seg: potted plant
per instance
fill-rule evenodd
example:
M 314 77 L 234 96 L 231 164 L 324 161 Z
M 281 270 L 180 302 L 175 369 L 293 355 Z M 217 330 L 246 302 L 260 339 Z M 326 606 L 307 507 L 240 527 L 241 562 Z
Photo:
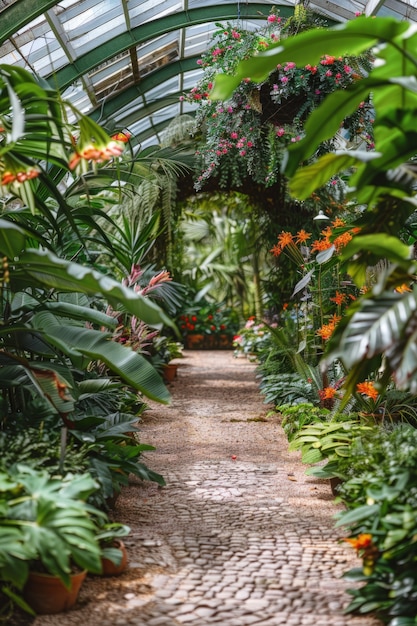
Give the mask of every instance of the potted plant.
M 0 471 L 0 482 L 2 486 L 0 497 L 0 524 L 2 540 L 0 547 L 0 579 L 3 585 L 3 594 L 10 584 L 14 590 L 11 598 L 24 598 L 19 604 L 35 613 L 56 613 L 69 609 L 76 601 L 78 592 L 87 572 L 102 573 L 101 550 L 97 536 L 97 520 L 106 520 L 106 514 L 87 503 L 87 497 L 99 487 L 89 474 L 68 475 L 63 478 L 53 478 L 44 470 L 39 471 L 25 465 L 15 465 L 8 471 Z
M 154 339 L 153 346 L 155 354 L 152 358 L 152 361 L 155 368 L 161 372 L 163 379 L 165 383 L 172 382 L 177 374 L 178 364 L 171 362 L 175 359 L 183 357 L 183 347 L 181 343 L 173 340 L 169 336 L 160 335 Z
M 102 575 L 107 576 L 119 575 L 126 570 L 128 562 L 128 558 L 125 544 L 121 538 L 129 534 L 130 527 L 120 523 L 115 522 L 104 524 L 103 528 L 97 535 L 101 551 Z

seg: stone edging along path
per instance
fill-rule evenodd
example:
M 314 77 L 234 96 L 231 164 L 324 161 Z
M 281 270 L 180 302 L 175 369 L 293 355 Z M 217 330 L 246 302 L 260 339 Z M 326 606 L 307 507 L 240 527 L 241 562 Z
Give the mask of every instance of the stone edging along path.
M 65 614 L 37 617 L 32 626 L 112 626 L 125 625 L 148 626 L 207 626 L 214 624 L 225 626 L 377 626 L 381 623 L 371 617 L 355 617 L 342 614 L 350 598 L 345 592 L 348 583 L 340 578 L 342 573 L 359 564 L 352 549 L 339 539 L 343 536 L 333 528 L 333 516 L 337 510 L 329 485 L 306 475 L 298 453 L 290 453 L 277 416 L 267 418 L 268 409 L 259 393 L 253 364 L 241 358 L 235 359 L 231 351 L 186 351 L 171 389 L 174 402 L 169 407 L 153 404 L 145 414 L 141 428 L 141 441 L 156 446 L 157 450 L 146 455 L 145 463 L 165 476 L 167 487 L 133 480 L 121 493 L 114 515 L 115 519 L 129 524 L 133 531 L 126 541 L 131 566 L 121 577 L 109 579 L 89 577 L 75 609 Z

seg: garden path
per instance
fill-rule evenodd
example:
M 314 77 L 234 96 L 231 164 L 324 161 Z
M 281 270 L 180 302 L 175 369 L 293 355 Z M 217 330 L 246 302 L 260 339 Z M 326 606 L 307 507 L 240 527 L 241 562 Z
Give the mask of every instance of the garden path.
M 88 577 L 76 607 L 68 613 L 54 616 L 37 616 L 32 626 L 207 626 L 214 624 L 225 626 L 376 626 L 381 623 L 371 618 L 342 615 L 349 598 L 345 593 L 346 582 L 340 579 L 342 573 L 358 563 L 352 549 L 338 539 L 343 535 L 333 529 L 333 516 L 337 510 L 328 483 L 307 476 L 297 453 L 290 453 L 277 416 L 267 417 L 269 407 L 264 404 L 256 383 L 254 365 L 243 358 L 234 358 L 231 351 L 186 351 L 171 389 L 174 402 L 169 407 L 152 404 L 141 425 L 141 441 L 157 446 L 157 451 L 146 454 L 146 464 L 166 477 L 167 486 L 163 488 L 133 479 L 118 499 L 114 518 L 130 525 L 132 532 L 126 541 L 130 563 L 128 571 L 116 578 Z

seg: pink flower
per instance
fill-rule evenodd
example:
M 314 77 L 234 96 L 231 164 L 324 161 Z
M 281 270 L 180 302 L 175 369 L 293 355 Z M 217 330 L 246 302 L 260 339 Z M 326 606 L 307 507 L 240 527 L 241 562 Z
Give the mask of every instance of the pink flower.
M 246 155 L 246 150 L 241 150 L 239 153 L 242 157 Z
M 273 91 L 278 91 L 279 89 L 279 88 L 277 84 L 274 84 L 273 87 Z
M 289 80 L 288 77 L 285 76 L 280 79 L 281 83 L 286 84 L 288 81 Z
M 238 137 L 238 133 L 234 131 L 234 133 L 233 131 L 230 135 L 232 139 L 237 139 Z
M 327 77 L 331 77 L 333 74 L 331 70 L 327 70 L 325 74 Z
M 296 66 L 297 65 L 293 62 L 288 62 L 284 67 L 284 71 L 288 71 L 295 68 Z
M 269 15 L 267 19 L 268 22 L 272 23 L 277 21 L 277 17 L 274 15 Z
M 202 65 L 203 63 L 202 59 L 198 59 L 196 63 L 199 65 Z
M 214 57 L 221 55 L 223 52 L 223 50 L 219 48 L 217 48 L 213 50 L 212 55 Z
M 249 141 L 247 143 L 247 147 L 249 148 L 253 147 L 254 143 L 253 145 L 253 142 Z
M 345 73 L 347 73 L 348 74 L 352 72 L 352 68 L 350 66 L 346 65 L 344 65 L 344 69 Z
M 282 128 L 280 128 L 276 131 L 276 135 L 280 137 L 284 135 L 285 133 L 285 129 L 281 127 Z
M 234 30 L 232 32 L 232 37 L 235 39 L 239 39 L 241 38 L 241 34 Z
M 227 109 L 228 114 L 229 113 L 233 113 L 233 107 L 229 106 Z

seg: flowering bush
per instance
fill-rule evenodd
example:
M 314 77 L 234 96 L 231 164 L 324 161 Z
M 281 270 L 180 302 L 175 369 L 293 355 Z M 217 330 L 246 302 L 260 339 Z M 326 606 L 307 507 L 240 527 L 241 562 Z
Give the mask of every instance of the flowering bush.
M 179 326 L 183 335 L 194 334 L 212 335 L 221 334 L 232 336 L 235 334 L 239 326 L 239 318 L 237 313 L 231 308 L 221 304 L 206 303 L 186 314 L 179 315 Z
M 266 347 L 270 339 L 270 334 L 266 325 L 262 322 L 256 322 L 254 317 L 252 315 L 246 322 L 243 328 L 239 329 L 238 333 L 233 337 L 233 345 L 235 348 L 235 355 L 243 354 L 243 355 L 255 357 L 260 351 Z
M 288 144 L 299 141 L 302 136 L 304 119 L 331 91 L 344 88 L 362 76 L 364 59 L 336 58 L 326 55 L 317 66 L 307 65 L 300 69 L 291 61 L 277 67 L 264 84 L 256 86 L 248 76 L 243 80 L 227 102 L 217 102 L 209 100 L 215 75 L 219 73 L 233 74 L 239 62 L 268 48 L 290 33 L 293 24 L 291 20 L 286 21 L 273 11 L 268 17 L 266 26 L 253 32 L 234 25 L 217 23 L 218 30 L 214 33 L 213 44 L 197 63 L 204 69 L 204 75 L 198 83 L 183 99 L 200 104 L 196 114 L 195 133 L 204 128 L 204 142 L 197 152 L 201 170 L 195 185 L 198 191 L 210 177 L 218 175 L 220 186 L 226 187 L 231 181 L 239 187 L 248 175 L 260 184 L 271 185 L 277 181 L 282 153 Z M 364 102 L 358 111 L 343 126 L 352 137 L 359 134 L 371 144 L 370 113 Z M 307 19 L 303 21 L 303 27 L 322 26 Z

